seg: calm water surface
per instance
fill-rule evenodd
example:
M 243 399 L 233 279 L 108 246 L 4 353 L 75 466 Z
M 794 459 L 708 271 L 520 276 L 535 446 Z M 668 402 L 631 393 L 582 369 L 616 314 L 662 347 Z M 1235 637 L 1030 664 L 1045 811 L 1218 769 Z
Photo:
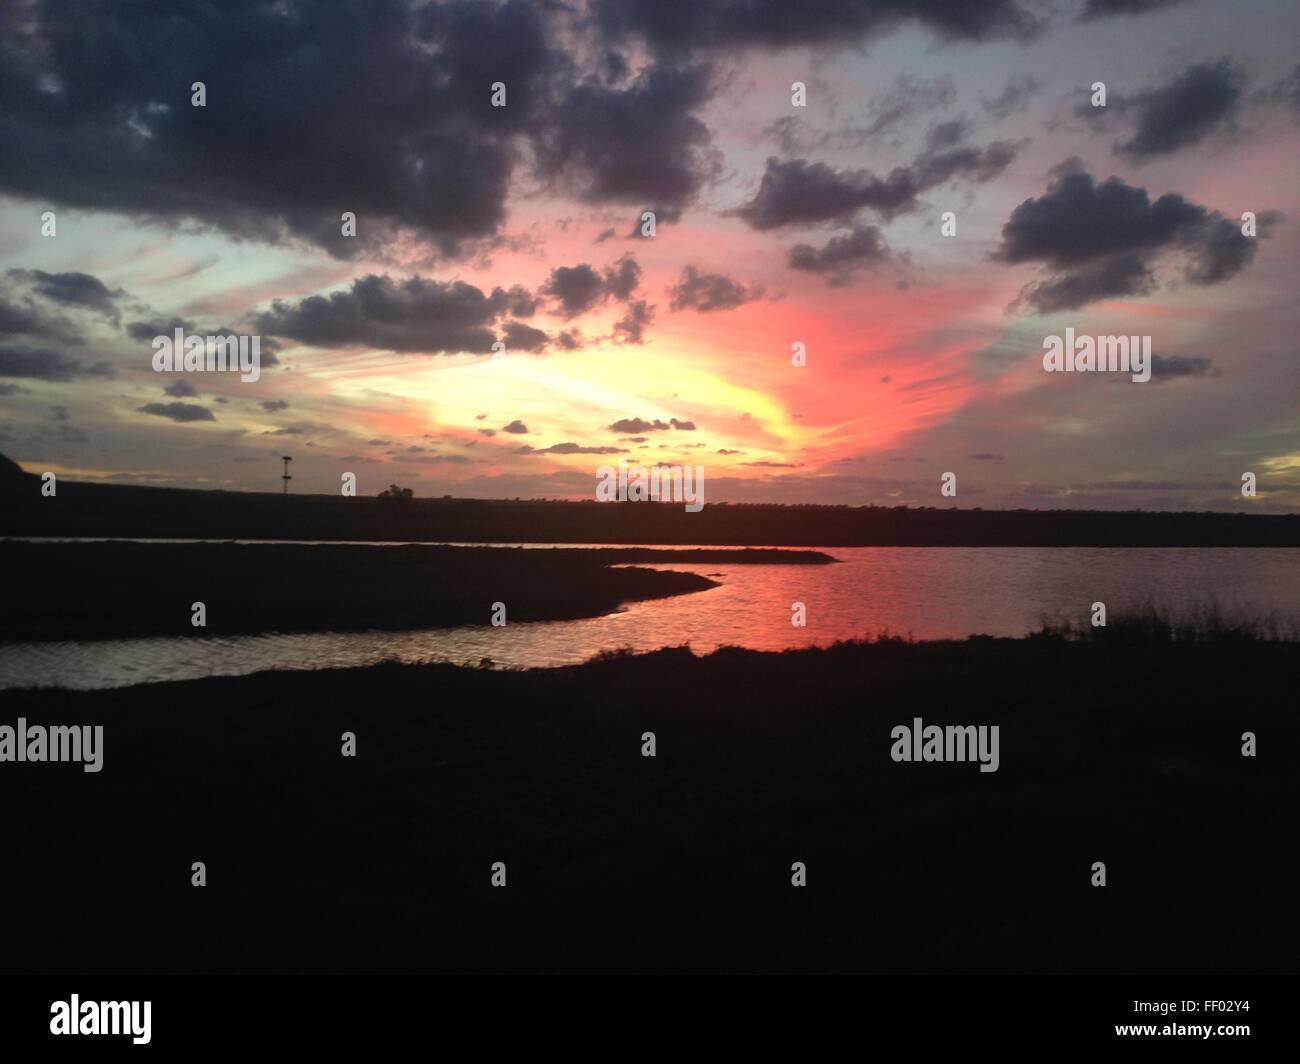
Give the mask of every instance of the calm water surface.
M 884 630 L 921 639 L 961 638 L 974 633 L 1015 636 L 1037 628 L 1044 616 L 1070 615 L 1083 622 L 1093 601 L 1104 601 L 1109 609 L 1151 601 L 1174 610 L 1216 602 L 1227 611 L 1242 610 L 1300 629 L 1300 552 L 1288 549 L 1208 548 L 1159 549 L 1073 548 L 836 548 L 822 548 L 841 564 L 806 566 L 724 564 L 653 566 L 703 574 L 722 585 L 704 592 L 629 605 L 615 614 L 586 620 L 387 632 L 285 634 L 27 643 L 0 645 L 0 688 L 39 686 L 102 688 L 143 682 L 244 674 L 273 668 L 292 669 L 368 665 L 391 657 L 406 662 L 449 661 L 529 667 L 577 663 L 600 651 L 628 647 L 638 651 L 688 644 L 699 653 L 729 644 L 759 649 L 783 649 L 875 635 Z M 791 602 L 807 605 L 807 628 L 791 626 Z

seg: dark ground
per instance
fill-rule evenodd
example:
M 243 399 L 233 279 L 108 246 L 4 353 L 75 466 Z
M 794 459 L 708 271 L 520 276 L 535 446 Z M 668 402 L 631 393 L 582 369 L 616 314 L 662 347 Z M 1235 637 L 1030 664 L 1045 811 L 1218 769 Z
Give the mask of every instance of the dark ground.
M 993 511 L 949 506 L 936 507 L 731 505 L 707 501 L 701 512 L 687 513 L 681 505 L 638 502 L 616 503 L 428 498 L 397 506 L 375 498 L 172 489 L 60 481 L 54 498 L 41 497 L 39 478 L 14 474 L 0 479 L 0 536 L 62 536 L 227 539 L 385 540 L 480 543 L 571 543 L 792 546 L 1122 546 L 1135 547 L 1244 546 L 1267 547 L 1300 546 L 1300 515 L 1251 514 L 1253 501 L 1234 496 L 1236 485 L 1225 485 L 1225 505 L 1240 505 L 1241 513 L 1177 513 L 1046 510 Z
M 544 671 L 496 672 L 439 666 L 266 674 L 91 693 L 5 692 L 1 722 L 105 723 L 105 766 L 97 775 L 71 765 L 4 765 L 5 971 L 724 970 L 1295 972 L 1300 965 L 1296 835 L 1299 644 L 1203 644 L 979 639 L 958 643 L 853 645 L 778 654 L 726 650 L 701 659 L 679 650 Z M 931 724 L 1001 724 L 1001 771 L 982 775 L 975 764 L 894 764 L 889 729 L 918 715 Z M 508 887 L 489 886 L 491 862 L 507 862 Z M 1239 756 L 1244 730 L 1258 734 L 1259 757 Z M 807 862 L 809 887 L 791 887 L 790 864 Z M 1109 886 L 1090 887 L 1090 865 L 1106 861 Z M 357 733 L 358 757 L 340 757 L 342 731 Z M 208 887 L 191 887 L 191 862 L 207 862 Z M 658 757 L 640 757 L 641 734 L 657 733 Z

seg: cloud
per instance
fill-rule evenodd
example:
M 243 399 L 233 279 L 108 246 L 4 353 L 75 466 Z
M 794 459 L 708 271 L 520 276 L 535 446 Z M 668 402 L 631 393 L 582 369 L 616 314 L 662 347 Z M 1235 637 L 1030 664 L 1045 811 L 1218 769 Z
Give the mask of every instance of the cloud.
M 1041 83 L 1031 75 L 1026 75 L 1021 78 L 1011 77 L 1001 94 L 994 100 L 981 99 L 980 103 L 985 112 L 996 118 L 1003 119 L 1024 109 L 1029 99 L 1041 89 Z
M 812 163 L 804 159 L 783 160 L 769 156 L 759 189 L 754 198 L 735 213 L 754 229 L 767 230 L 791 225 L 820 223 L 829 221 L 846 222 L 860 209 L 868 207 L 888 217 L 911 206 L 915 200 L 916 189 L 909 172 L 899 168 L 883 181 L 868 170 L 838 171 L 824 163 Z
M 508 350 L 536 352 L 545 348 L 549 341 L 549 337 L 544 331 L 516 321 L 510 321 L 505 324 L 503 331 L 504 342 Z
M 536 448 L 526 445 L 515 449 L 514 454 L 593 454 L 597 455 L 629 453 L 627 449 L 609 446 L 585 446 L 570 442 L 563 442 L 544 448 Z
M 586 263 L 571 267 L 557 267 L 552 269 L 549 280 L 543 285 L 541 291 L 552 298 L 557 305 L 557 311 L 567 320 L 594 308 L 607 294 L 600 276 L 592 266 Z
M 501 427 L 502 432 L 513 434 L 524 434 L 528 433 L 527 426 L 520 420 L 516 419 Z
M 611 86 L 590 78 L 568 88 L 537 132 L 533 143 L 540 173 L 553 185 L 560 185 L 588 203 L 624 203 L 655 209 L 660 221 L 674 220 L 721 168 L 705 123 L 693 112 L 712 98 L 713 76 L 708 66 L 652 62 L 626 87 Z
M 833 237 L 821 248 L 801 243 L 791 248 L 787 259 L 790 269 L 827 274 L 829 285 L 838 286 L 848 283 L 855 271 L 891 259 L 891 254 L 879 227 L 855 225 L 850 233 Z
M 182 423 L 201 421 L 215 421 L 215 416 L 209 409 L 198 405 L 175 402 L 166 404 L 154 402 L 146 404 L 138 408 L 139 412 L 170 419 L 175 422 Z
M 623 434 L 638 435 L 653 431 L 666 431 L 671 427 L 664 421 L 657 419 L 652 422 L 639 418 L 624 418 L 616 421 L 606 427 L 611 431 Z
M 1212 374 L 1213 360 L 1204 356 L 1165 356 L 1153 354 L 1151 358 L 1151 381 L 1157 382 L 1186 377 L 1203 377 L 1208 374 L 1217 375 L 1217 370 Z
M 677 284 L 669 288 L 671 309 L 675 311 L 692 308 L 702 312 L 731 309 L 760 298 L 764 291 L 762 285 L 746 286 L 725 275 L 702 273 L 694 265 L 686 265 Z
M 1087 6 L 1079 18 L 1084 21 L 1119 15 L 1138 15 L 1173 6 L 1185 2 L 1185 0 L 1088 0 Z
M 642 269 L 629 252 L 599 273 L 591 264 L 583 263 L 576 266 L 554 268 L 539 291 L 553 301 L 556 311 L 567 320 L 589 311 L 610 298 L 626 302 L 639 284 Z
M 256 0 L 232 5 L 180 5 L 161 18 L 147 5 L 97 5 L 72 18 L 58 2 L 25 4 L 21 30 L 11 26 L 0 41 L 5 103 L 0 190 L 44 203 L 105 210 L 166 222 L 191 219 L 242 239 L 275 242 L 289 238 L 311 242 L 342 258 L 379 246 L 399 226 L 434 244 L 445 254 L 459 253 L 462 244 L 497 234 L 520 142 L 551 113 L 549 86 L 570 61 L 548 43 L 544 12 L 534 3 L 340 4 L 308 0 L 292 5 Z M 509 106 L 490 106 L 488 70 L 509 71 Z M 342 238 L 339 217 L 344 209 L 357 213 L 358 237 Z M 206 75 L 207 106 L 191 107 L 190 84 Z
M 1075 309 L 1106 299 L 1149 294 L 1155 286 L 1155 278 L 1143 259 L 1137 255 L 1119 255 L 1079 267 L 1051 281 L 1030 283 L 1022 291 L 1019 300 L 1041 315 L 1061 310 Z
M 174 337 L 175 330 L 179 328 L 188 333 L 194 332 L 197 328 L 194 322 L 176 316 L 165 322 L 160 320 L 142 321 L 131 322 L 126 325 L 125 330 L 131 339 L 146 343 L 150 342 L 158 336 Z
M 817 150 L 858 150 L 871 141 L 900 132 L 924 114 L 949 107 L 956 98 L 956 87 L 950 74 L 925 80 L 906 73 L 899 76 L 890 88 L 872 98 L 862 119 L 846 121 L 828 130 L 818 132 L 803 118 L 791 115 L 778 118 L 763 130 L 763 134 L 773 138 L 785 155 L 805 154 Z
M 80 334 L 72 324 L 61 316 L 51 316 L 40 311 L 28 299 L 24 304 L 13 303 L 0 296 L 0 336 L 25 336 L 59 341 L 71 344 L 78 344 L 82 342 Z
M 272 413 L 288 409 L 290 405 L 288 401 L 279 399 L 273 400 L 264 400 L 260 402 L 261 407 L 266 411 Z
M 950 106 L 956 98 L 956 87 L 950 75 L 926 79 L 905 73 L 899 76 L 887 91 L 869 101 L 867 115 L 869 120 L 862 130 L 865 140 L 882 136 L 898 130 L 927 112 L 944 109 Z
M 194 385 L 184 377 L 180 377 L 173 383 L 163 389 L 165 394 L 178 398 L 184 398 L 197 396 L 198 392 Z
M 0 377 L 37 379 L 53 382 L 65 382 L 84 377 L 110 377 L 114 375 L 111 365 L 106 360 L 89 365 L 61 353 L 45 348 L 36 348 L 18 345 L 0 347 Z
M 1098 184 L 1074 159 L 1059 167 L 1044 195 L 1026 200 L 1014 209 L 1002 232 L 1002 242 L 992 257 L 1006 263 L 1040 262 L 1055 273 L 1049 280 L 1028 284 L 1017 301 L 1041 312 L 1080 307 L 1100 299 L 1149 293 L 1154 283 L 1153 264 L 1167 254 L 1183 258 L 1185 279 L 1200 285 L 1217 284 L 1233 276 L 1253 260 L 1258 240 L 1244 236 L 1236 222 L 1171 192 L 1152 202 L 1144 188 L 1130 186 L 1116 176 Z M 1274 212 L 1263 212 L 1258 219 L 1259 238 L 1265 238 L 1281 217 Z
M 1139 162 L 1171 153 L 1200 141 L 1229 125 L 1238 112 L 1246 82 L 1244 72 L 1225 57 L 1217 62 L 1191 66 L 1169 84 L 1133 97 L 1112 99 L 1107 108 L 1094 108 L 1089 104 L 1082 105 L 1078 111 L 1092 120 L 1100 112 L 1108 115 L 1135 116 L 1134 131 L 1128 140 L 1114 143 L 1114 152 Z
M 8 277 L 29 286 L 37 294 L 50 301 L 61 305 L 82 308 L 101 315 L 116 325 L 121 318 L 117 303 L 128 296 L 123 289 L 111 289 L 93 275 L 81 272 L 50 273 L 39 269 L 11 269 L 6 272 Z
M 466 456 L 460 455 L 404 455 L 393 457 L 390 461 L 407 464 L 471 464 L 474 460 Z
M 793 225 L 829 222 L 848 224 L 859 210 L 871 209 L 887 220 L 916 208 L 919 194 L 957 177 L 983 183 L 1000 174 L 1015 158 L 1018 146 L 1006 141 L 994 142 L 982 150 L 960 144 L 969 129 L 962 119 L 937 124 L 929 131 L 923 149 L 910 166 L 896 168 L 883 180 L 870 170 L 837 170 L 824 163 L 812 163 L 804 159 L 783 160 L 769 156 L 758 192 L 749 203 L 733 212 L 754 229 L 767 230 Z
M 641 345 L 644 341 L 644 331 L 653 320 L 655 308 L 642 299 L 628 304 L 628 313 L 614 325 L 613 336 L 616 341 Z
M 320 347 L 363 346 L 396 351 L 428 353 L 489 352 L 496 337 L 491 326 L 498 316 L 506 312 L 515 297 L 498 287 L 490 295 L 465 281 L 445 282 L 413 277 L 398 281 L 386 275 L 369 274 L 354 281 L 348 290 L 308 297 L 295 304 L 276 299 L 270 311 L 256 316 L 255 323 L 261 331 Z
M 771 50 L 813 45 L 855 46 L 878 38 L 904 25 L 919 24 L 944 40 L 981 41 L 1009 37 L 1025 39 L 1038 30 L 1040 23 L 1030 5 L 1016 0 L 925 0 L 849 0 L 804 4 L 767 3 L 760 0 L 714 0 L 708 4 L 694 0 L 595 0 L 593 11 L 603 32 L 612 39 L 639 37 L 658 52 L 674 55 L 686 50 L 761 48 Z

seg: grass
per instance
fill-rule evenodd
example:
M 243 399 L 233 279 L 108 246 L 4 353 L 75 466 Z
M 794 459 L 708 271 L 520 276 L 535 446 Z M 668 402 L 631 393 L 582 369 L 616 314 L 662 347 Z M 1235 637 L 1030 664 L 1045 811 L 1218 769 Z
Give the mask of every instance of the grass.
M 1097 626 L 1062 616 L 1044 616 L 1034 637 L 1096 642 L 1121 641 L 1138 644 L 1178 642 L 1185 643 L 1267 643 L 1300 641 L 1300 630 L 1272 614 L 1253 614 L 1240 610 L 1228 610 L 1212 599 L 1174 610 L 1151 601 L 1109 612 L 1104 626 Z

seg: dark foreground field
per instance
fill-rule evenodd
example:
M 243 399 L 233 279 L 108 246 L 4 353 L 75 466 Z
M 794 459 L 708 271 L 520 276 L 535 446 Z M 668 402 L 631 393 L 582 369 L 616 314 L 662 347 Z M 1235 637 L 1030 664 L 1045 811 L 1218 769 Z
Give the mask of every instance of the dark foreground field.
M 882 643 L 773 654 L 726 650 L 701 659 L 679 650 L 546 671 L 496 672 L 437 666 L 271 674 L 90 693 L 7 693 L 1 722 L 105 724 L 104 771 L 90 775 L 71 765 L 4 765 L 6 931 L 0 965 L 11 971 L 509 970 L 1296 971 L 1298 954 L 1295 692 L 1300 686 L 1300 645 L 1089 642 L 1045 638 L 926 644 Z M 894 764 L 889 729 L 919 714 L 927 723 L 1001 725 L 1001 770 L 982 775 L 975 764 Z M 357 733 L 358 757 L 340 757 L 341 732 Z M 807 863 L 808 887 L 791 887 L 791 862 Z M 1243 731 L 1258 735 L 1259 757 L 1241 757 Z M 1092 862 L 1106 862 L 1109 885 L 1090 887 Z M 490 886 L 492 862 L 507 863 L 508 886 Z M 208 886 L 190 886 L 193 861 L 206 862 Z M 657 734 L 657 757 L 640 756 L 644 731 Z

